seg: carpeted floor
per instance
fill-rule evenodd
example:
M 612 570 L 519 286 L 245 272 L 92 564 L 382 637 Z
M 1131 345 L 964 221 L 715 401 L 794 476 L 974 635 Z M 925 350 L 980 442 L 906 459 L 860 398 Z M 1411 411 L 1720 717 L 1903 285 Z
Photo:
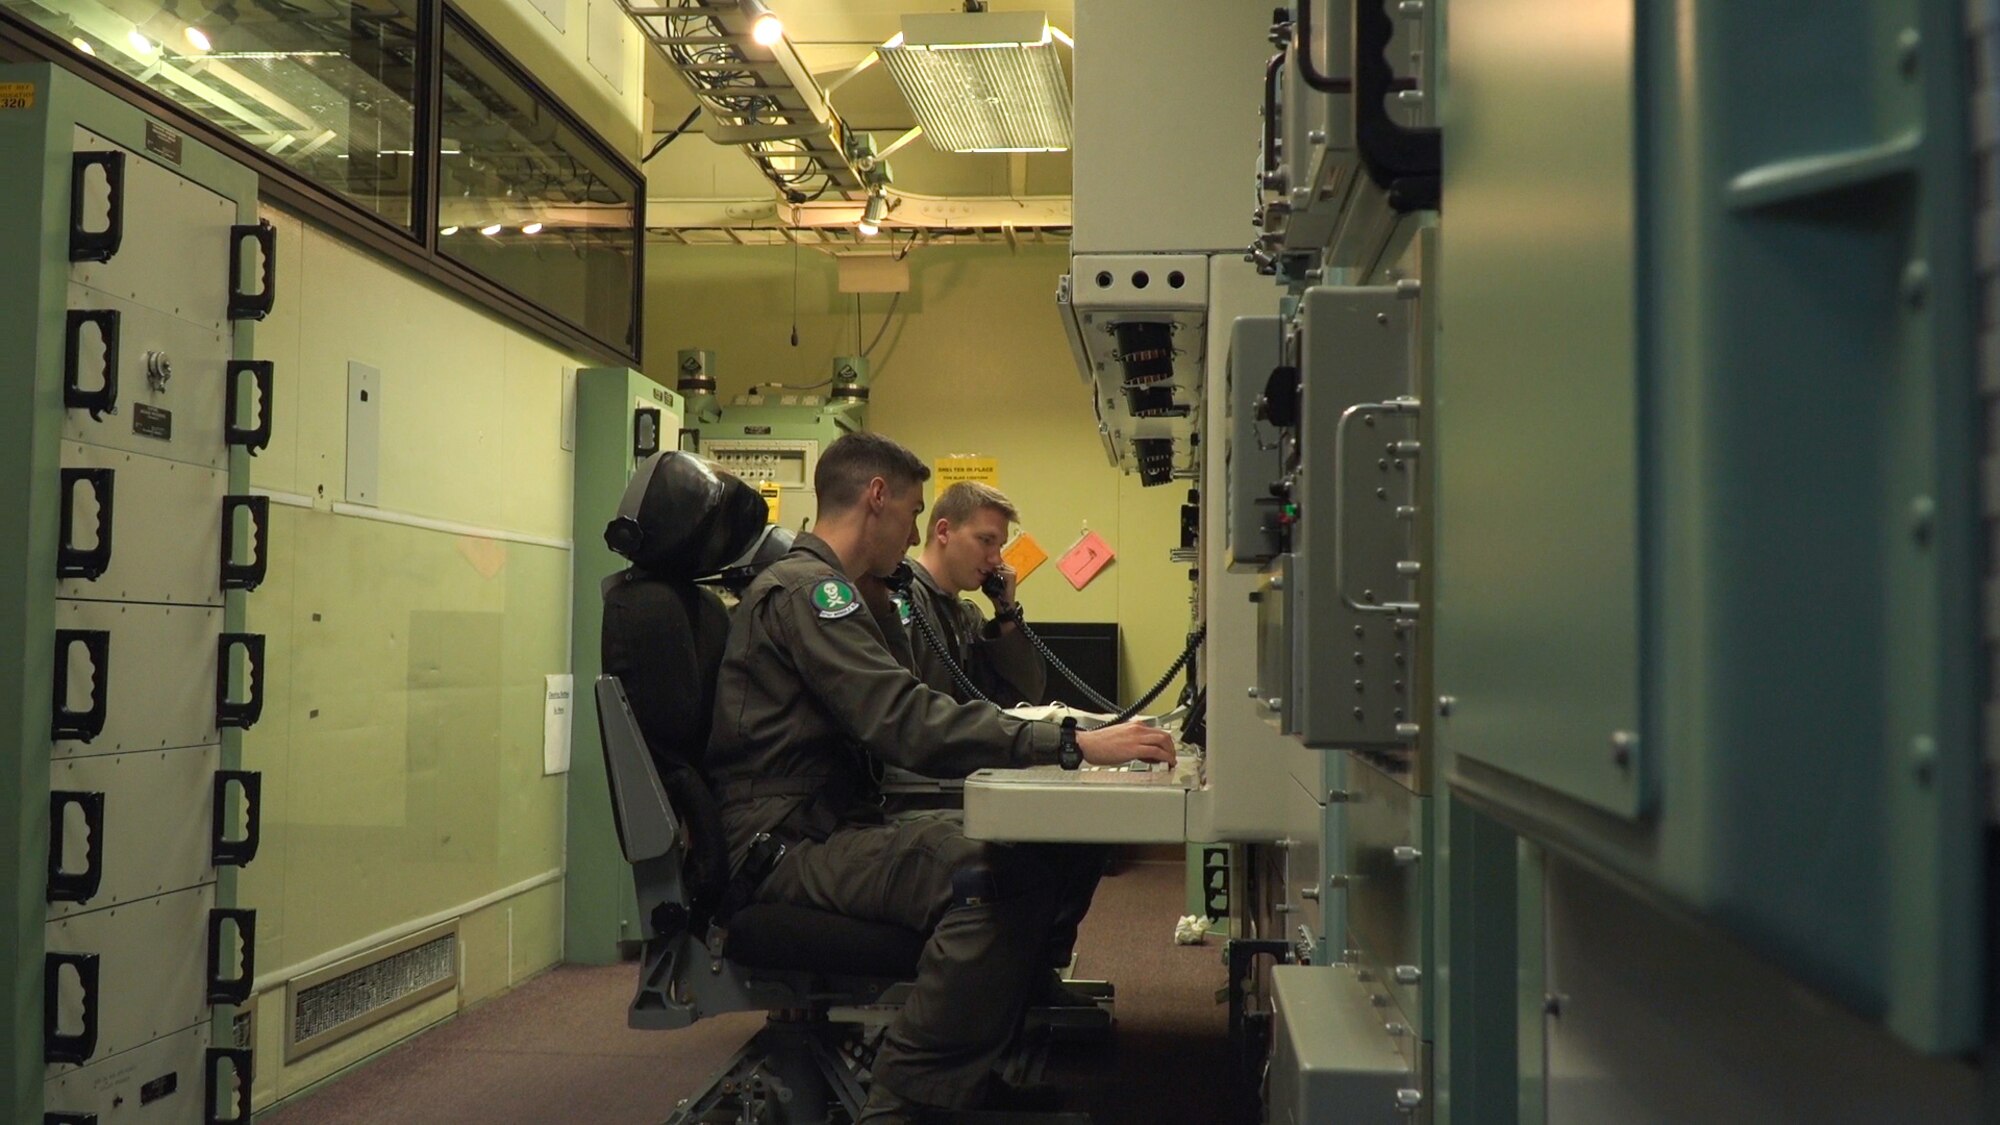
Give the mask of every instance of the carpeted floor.
M 636 970 L 623 965 L 604 968 L 561 967 L 461 1015 L 259 1119 L 260 1125 L 432 1125 L 463 1122 L 484 1125 L 658 1125 L 762 1023 L 762 1013 L 735 1014 L 670 1033 L 635 1032 L 623 1026 Z M 1099 1125 L 1221 1122 L 1235 1116 L 1224 1100 L 1226 1009 L 1213 999 L 1226 978 L 1217 939 L 1193 948 L 1172 945 L 1173 922 L 1183 909 L 1183 868 L 1175 862 L 1131 865 L 1102 884 L 1079 941 L 1079 974 L 1117 985 L 1117 1027 L 1109 1043 L 1080 1047 L 1051 1062 L 1048 1080 L 1075 1091 L 1077 1108 L 1090 1110 Z

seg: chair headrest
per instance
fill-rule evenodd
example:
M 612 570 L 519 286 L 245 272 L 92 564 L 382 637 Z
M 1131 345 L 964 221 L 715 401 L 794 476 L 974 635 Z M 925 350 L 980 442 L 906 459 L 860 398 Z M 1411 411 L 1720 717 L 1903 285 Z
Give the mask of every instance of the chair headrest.
M 797 535 L 780 525 L 767 525 L 744 553 L 720 570 L 713 579 L 714 583 L 741 594 L 761 571 L 790 552 Z
M 644 571 L 672 580 L 692 580 L 710 576 L 745 555 L 767 524 L 768 507 L 762 496 L 749 484 L 693 454 L 670 449 L 650 456 L 637 468 L 621 500 L 617 516 L 605 528 L 606 545 Z

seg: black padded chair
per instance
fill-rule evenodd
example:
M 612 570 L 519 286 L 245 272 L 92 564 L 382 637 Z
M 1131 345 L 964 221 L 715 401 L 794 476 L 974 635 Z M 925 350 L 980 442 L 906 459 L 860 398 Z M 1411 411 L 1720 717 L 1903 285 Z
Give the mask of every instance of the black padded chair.
M 665 452 L 639 467 L 606 540 L 635 565 L 604 582 L 603 674 L 594 689 L 619 841 L 634 870 L 643 938 L 640 983 L 627 1015 L 633 1029 L 675 1029 L 724 1012 L 770 1011 L 766 1026 L 670 1121 L 751 1121 L 782 1125 L 814 1125 L 857 1115 L 865 1096 L 866 1021 L 831 1019 L 835 1011 L 881 1011 L 914 976 L 924 934 L 800 907 L 756 903 L 727 911 L 730 875 L 718 804 L 704 782 L 702 768 L 729 613 L 714 590 L 701 583 L 754 552 L 764 527 L 764 501 L 748 486 L 683 453 Z

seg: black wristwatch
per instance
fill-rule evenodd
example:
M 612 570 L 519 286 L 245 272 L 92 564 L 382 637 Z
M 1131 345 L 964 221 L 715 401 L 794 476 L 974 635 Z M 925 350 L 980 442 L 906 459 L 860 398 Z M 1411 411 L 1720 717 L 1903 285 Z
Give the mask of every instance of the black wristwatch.
M 1009 604 L 1005 609 L 996 611 L 994 619 L 996 624 L 1009 622 L 1018 623 L 1024 620 L 1024 611 L 1020 602 L 1016 601 Z
M 1065 717 L 1060 724 L 1060 738 L 1058 752 L 1058 761 L 1063 770 L 1078 770 L 1083 762 L 1083 756 L 1077 741 L 1077 723 L 1075 717 Z

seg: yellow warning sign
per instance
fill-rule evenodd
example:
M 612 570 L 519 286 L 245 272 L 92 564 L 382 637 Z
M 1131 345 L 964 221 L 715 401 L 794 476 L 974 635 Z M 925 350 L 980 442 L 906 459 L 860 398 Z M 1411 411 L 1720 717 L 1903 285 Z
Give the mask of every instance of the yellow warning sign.
M 33 83 L 21 82 L 0 83 L 0 110 L 22 110 L 34 108 L 37 89 Z
M 781 488 L 777 482 L 766 480 L 759 483 L 759 490 L 767 503 L 768 513 L 768 522 L 776 523 L 780 520 Z
M 974 481 L 998 488 L 997 457 L 954 456 L 937 459 L 934 463 L 934 477 L 937 490 L 941 491 L 960 481 Z

